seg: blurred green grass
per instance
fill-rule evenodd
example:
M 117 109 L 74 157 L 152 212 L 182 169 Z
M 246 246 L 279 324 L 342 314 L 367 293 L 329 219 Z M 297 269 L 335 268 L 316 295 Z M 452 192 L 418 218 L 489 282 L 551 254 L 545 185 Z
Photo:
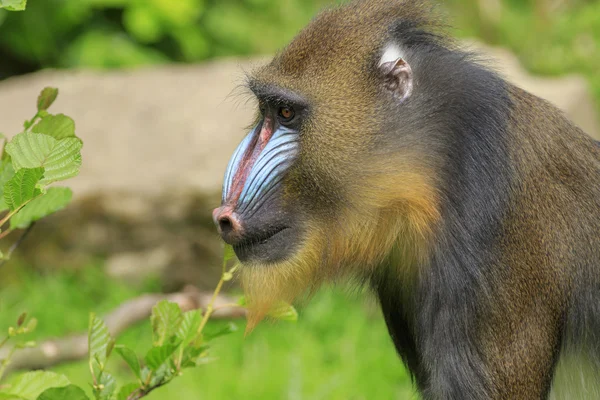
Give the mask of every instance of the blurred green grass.
M 297 324 L 285 323 L 263 323 L 248 337 L 244 338 L 244 321 L 236 321 L 240 329 L 235 334 L 217 339 L 211 354 L 218 358 L 212 363 L 189 371 L 169 385 L 156 391 L 147 399 L 230 399 L 261 400 L 266 399 L 313 400 L 410 399 L 414 398 L 410 379 L 396 354 L 379 311 L 367 293 L 361 294 L 338 288 L 324 288 L 301 310 Z M 23 310 L 39 319 L 38 329 L 30 338 L 39 341 L 52 336 L 60 336 L 85 331 L 89 312 L 106 313 L 122 302 L 143 292 L 106 278 L 97 265 L 74 272 L 60 272 L 46 277 L 24 272 L 17 281 L 1 289 L 3 294 L 0 300 L 0 331 L 5 331 Z M 132 347 L 141 355 L 151 346 L 150 323 L 143 323 L 128 330 L 116 342 Z M 88 388 L 90 380 L 86 361 L 57 366 L 51 370 L 65 374 L 74 382 Z M 135 380 L 124 363 L 114 356 L 109 369 L 124 383 Z M 214 321 L 207 329 L 217 329 L 225 321 Z

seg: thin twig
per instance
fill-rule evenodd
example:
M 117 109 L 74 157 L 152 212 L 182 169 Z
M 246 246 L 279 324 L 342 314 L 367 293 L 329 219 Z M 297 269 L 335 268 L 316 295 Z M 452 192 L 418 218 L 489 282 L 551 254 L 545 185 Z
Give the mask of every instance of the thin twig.
M 200 325 L 197 331 L 198 335 L 201 334 L 210 317 L 214 311 L 214 304 L 216 299 L 220 292 L 225 281 L 225 278 L 227 261 L 223 259 L 222 268 L 222 272 L 220 280 L 217 285 L 210 301 L 205 310 L 205 313 L 202 320 Z

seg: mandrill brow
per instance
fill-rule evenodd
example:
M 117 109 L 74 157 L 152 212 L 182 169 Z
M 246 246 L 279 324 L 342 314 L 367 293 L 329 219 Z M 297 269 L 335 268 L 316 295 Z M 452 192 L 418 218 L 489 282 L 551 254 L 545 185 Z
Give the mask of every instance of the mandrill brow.
M 242 266 L 238 275 L 247 298 L 249 330 L 279 301 L 292 301 L 325 283 L 347 278 L 369 286 L 378 299 L 392 340 L 424 400 L 533 399 L 600 399 L 600 147 L 551 104 L 517 88 L 477 61 L 476 56 L 459 48 L 444 32 L 442 20 L 427 0 L 358 0 L 323 11 L 266 65 L 249 74 L 248 85 L 258 104 L 254 125 L 233 154 L 225 174 L 221 206 L 212 213 L 222 239 L 233 246 Z

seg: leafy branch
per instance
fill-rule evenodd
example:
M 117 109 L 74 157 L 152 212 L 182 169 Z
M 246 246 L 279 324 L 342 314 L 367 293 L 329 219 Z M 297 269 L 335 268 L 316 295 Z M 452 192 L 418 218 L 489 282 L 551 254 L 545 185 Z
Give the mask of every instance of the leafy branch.
M 92 376 L 92 391 L 94 400 L 139 400 L 182 375 L 185 370 L 203 365 L 214 360 L 210 353 L 212 340 L 237 331 L 237 326 L 231 322 L 218 331 L 206 332 L 207 323 L 216 311 L 228 306 L 235 307 L 244 307 L 243 299 L 237 303 L 220 300 L 222 304 L 216 307 L 216 303 L 224 283 L 232 279 L 238 265 L 227 270 L 228 263 L 234 256 L 232 249 L 226 245 L 223 260 L 222 276 L 204 310 L 195 309 L 184 312 L 178 303 L 162 300 L 154 305 L 150 319 L 152 327 L 153 346 L 140 358 L 133 350 L 125 346 L 117 345 L 106 323 L 94 314 L 90 315 L 87 339 L 88 345 L 88 367 Z M 44 371 L 26 373 L 18 377 L 12 385 L 0 388 L 0 399 L 24 400 L 91 400 L 81 387 L 71 384 L 66 376 Z M 136 379 L 132 382 L 120 385 L 107 369 L 109 358 L 116 352 L 129 367 Z M 297 313 L 290 305 L 279 305 L 269 314 L 273 318 L 290 321 L 297 320 Z M 25 317 L 21 317 L 19 328 L 9 330 L 9 335 L 28 332 L 35 327 L 35 322 L 30 322 L 26 327 L 22 327 Z M 7 361 L 0 371 L 4 371 L 12 355 L 11 350 Z M 14 348 L 30 347 L 34 343 L 27 343 Z M 9 339 L 4 339 L 0 344 L 4 344 Z
M 81 164 L 81 154 L 82 142 L 75 134 L 75 126 L 72 119 L 62 114 L 54 115 L 47 111 L 58 96 L 58 90 L 53 88 L 44 88 L 37 99 L 37 110 L 34 117 L 24 123 L 24 131 L 16 135 L 4 145 L 0 154 L 0 212 L 6 212 L 0 219 L 0 239 L 4 238 L 16 230 L 25 229 L 25 233 L 14 243 L 18 246 L 34 222 L 65 207 L 72 198 L 71 189 L 64 187 L 49 187 L 50 184 L 68 179 L 77 175 Z M 7 254 L 0 253 L 0 258 L 7 260 L 17 246 L 12 245 Z

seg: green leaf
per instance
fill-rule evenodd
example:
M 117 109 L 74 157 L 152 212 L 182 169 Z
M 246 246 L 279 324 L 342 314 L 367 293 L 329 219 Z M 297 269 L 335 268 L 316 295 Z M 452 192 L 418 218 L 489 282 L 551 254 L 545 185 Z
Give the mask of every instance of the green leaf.
M 38 97 L 37 103 L 37 107 L 38 111 L 47 110 L 53 103 L 56 99 L 58 95 L 58 89 L 50 87 L 47 87 L 43 89 Z M 26 3 L 26 0 L 22 2 Z M 0 0 L 0 2 L 2 1 L 4 0 Z M 12 0 L 17 1 L 19 0 Z
M 11 394 L 6 393 L 4 392 L 0 392 L 0 400 L 28 400 L 21 397 Z
M 135 391 L 141 387 L 138 383 L 130 383 L 121 387 L 119 391 L 117 396 L 117 400 L 127 400 L 131 394 Z
M 5 158 L 0 161 L 0 212 L 9 209 L 4 200 L 4 185 L 14 176 L 15 172 L 12 166 L 12 162 L 9 158 Z
M 223 263 L 227 263 L 228 261 L 232 259 L 236 256 L 232 246 L 228 244 L 225 244 L 224 251 L 223 259 Z
M 171 381 L 174 377 L 175 371 L 173 363 L 170 359 L 164 363 L 157 369 L 153 371 L 152 380 L 151 378 L 149 387 L 161 386 Z
M 115 347 L 115 350 L 123 359 L 129 366 L 138 379 L 141 379 L 141 368 L 139 360 L 137 356 L 134 351 L 124 346 L 120 345 Z
M 112 341 L 112 338 L 104 321 L 92 313 L 90 316 L 88 335 L 88 355 L 91 363 L 98 362 L 101 371 L 103 370 L 107 359 L 107 351 Z
M 23 229 L 28 227 L 31 223 L 49 215 L 62 209 L 69 203 L 72 197 L 72 192 L 69 188 L 63 187 L 53 187 L 48 189 L 45 194 L 34 199 L 27 204 L 12 217 L 10 221 L 11 228 L 16 229 Z
M 197 363 L 200 358 L 204 358 L 209 348 L 209 345 L 202 345 L 200 346 L 189 346 L 185 347 L 182 359 L 181 368 L 187 368 L 194 367 L 198 365 Z
M 70 384 L 69 380 L 63 375 L 51 372 L 43 371 L 36 371 L 23 374 L 16 378 L 9 390 L 5 393 L 16 395 L 29 400 L 35 400 L 38 396 L 49 388 L 62 387 L 66 386 Z
M 36 399 L 38 400 L 90 400 L 85 393 L 80 387 L 73 385 L 68 386 L 59 388 L 52 388 L 45 391 Z
M 51 136 L 58 140 L 75 136 L 75 123 L 71 118 L 62 114 L 56 115 L 48 115 L 43 118 L 32 128 L 32 132 L 44 134 Z
M 144 359 L 147 366 L 153 371 L 157 371 L 171 356 L 179 346 L 174 344 L 169 344 L 161 346 L 154 347 L 147 353 Z
M 110 400 L 116 390 L 117 383 L 115 378 L 111 375 L 103 372 L 101 376 L 99 390 L 95 390 L 97 400 Z
M 152 310 L 151 321 L 153 332 L 153 338 L 154 346 L 161 346 L 169 341 L 175 334 L 178 330 L 183 319 L 182 312 L 178 304 L 164 300 L 155 305 Z
M 179 340 L 185 345 L 191 341 L 196 337 L 198 329 L 201 323 L 202 319 L 202 314 L 200 310 L 193 310 L 187 312 L 183 314 L 183 318 L 178 330 L 175 334 Z
M 80 139 L 74 137 L 58 140 L 48 135 L 37 133 L 26 132 L 17 135 L 6 146 L 6 151 L 11 155 L 13 167 L 18 171 L 23 168 L 30 168 L 45 167 L 44 179 L 39 184 L 46 185 L 53 182 L 67 179 L 76 176 L 79 172 L 79 168 L 81 164 L 81 156 L 80 151 L 82 147 L 82 143 Z
M 9 210 L 13 211 L 21 206 L 28 201 L 41 194 L 41 191 L 36 186 L 44 174 L 44 168 L 24 168 L 15 173 L 15 174 L 4 186 L 4 199 Z
M 267 314 L 267 316 L 278 320 L 292 322 L 296 322 L 298 318 L 298 314 L 295 308 L 291 305 L 284 302 L 279 302 L 273 307 L 271 309 Z
M 215 331 L 207 331 L 203 333 L 204 339 L 207 341 L 209 341 L 225 335 L 227 335 L 236 332 L 238 329 L 237 325 L 232 322 L 229 322 L 228 324 Z

